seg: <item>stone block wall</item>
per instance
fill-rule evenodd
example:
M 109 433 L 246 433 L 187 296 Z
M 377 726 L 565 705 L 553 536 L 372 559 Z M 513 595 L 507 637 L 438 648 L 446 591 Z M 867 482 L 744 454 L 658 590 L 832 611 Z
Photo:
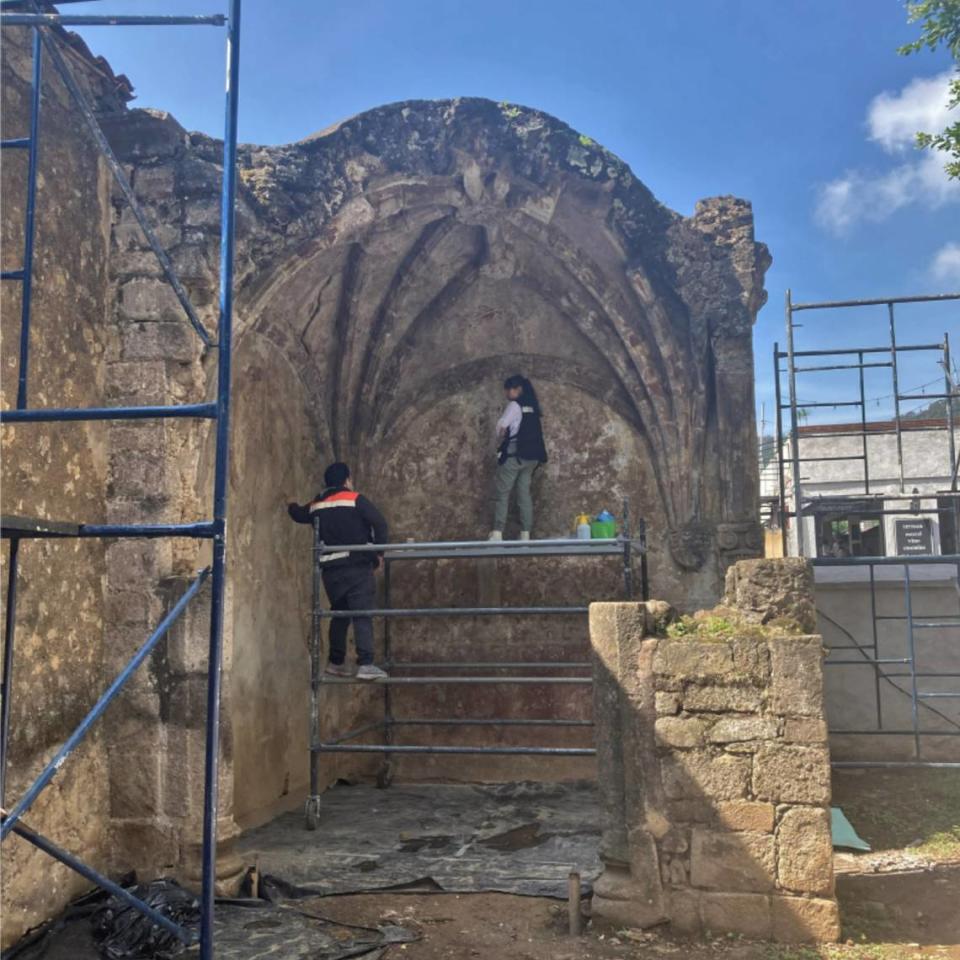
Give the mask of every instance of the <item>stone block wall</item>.
M 830 827 L 830 761 L 823 707 L 821 637 L 760 624 L 753 602 L 664 628 L 672 613 L 664 604 L 594 604 L 591 608 L 591 635 L 595 660 L 595 717 L 604 822 L 601 852 L 606 869 L 595 887 L 594 914 L 601 922 L 640 927 L 668 921 L 675 931 L 692 936 L 729 933 L 787 942 L 835 940 L 839 934 Z M 801 563 L 773 560 L 738 563 L 728 600 L 773 590 L 794 592 L 806 582 Z

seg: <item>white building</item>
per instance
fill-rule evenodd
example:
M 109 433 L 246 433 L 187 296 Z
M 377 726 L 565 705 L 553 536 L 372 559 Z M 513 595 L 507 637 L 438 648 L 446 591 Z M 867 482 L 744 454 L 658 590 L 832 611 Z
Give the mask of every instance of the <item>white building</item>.
M 787 519 L 787 553 L 820 558 L 957 554 L 956 493 L 951 494 L 952 476 L 951 464 L 956 462 L 956 450 L 945 420 L 902 420 L 899 445 L 894 422 L 867 422 L 865 432 L 860 423 L 802 426 L 799 430 L 799 485 L 802 508 L 802 538 L 794 515 Z M 775 458 L 760 471 L 764 521 L 769 525 L 780 525 L 776 502 L 779 498 L 780 468 Z M 792 442 L 788 438 L 782 451 L 787 512 L 797 513 Z
M 811 425 L 800 428 L 798 448 L 802 538 L 798 534 L 792 444 L 783 444 L 787 554 L 813 557 L 819 629 L 830 652 L 825 665 L 825 690 L 834 759 L 904 761 L 920 756 L 928 760 L 960 761 L 960 568 L 958 540 L 960 501 L 951 490 L 957 449 L 944 420 L 902 420 L 899 446 L 894 422 L 833 425 Z M 781 467 L 775 458 L 761 470 L 762 520 L 768 530 L 768 555 L 779 555 L 782 548 L 779 503 Z M 870 558 L 914 557 L 921 561 L 912 565 L 864 562 Z M 945 556 L 944 562 L 928 561 L 930 556 Z M 921 734 L 914 736 L 914 717 Z

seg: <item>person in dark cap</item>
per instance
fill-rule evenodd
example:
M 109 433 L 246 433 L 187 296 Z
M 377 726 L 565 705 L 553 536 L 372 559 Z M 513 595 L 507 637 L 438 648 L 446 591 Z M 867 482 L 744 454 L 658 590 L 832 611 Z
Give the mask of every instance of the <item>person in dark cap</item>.
M 388 525 L 383 516 L 370 500 L 354 490 L 347 463 L 337 462 L 330 465 L 324 473 L 325 489 L 307 504 L 288 503 L 289 516 L 297 523 L 311 524 L 318 517 L 320 539 L 326 548 L 342 545 L 379 544 L 388 542 Z M 323 583 L 333 611 L 369 610 L 375 607 L 376 590 L 373 571 L 380 566 L 380 554 L 373 552 L 333 551 L 320 556 Z M 327 673 L 339 677 L 350 677 L 352 672 L 346 661 L 348 627 L 352 622 L 358 663 L 357 678 L 367 680 L 386 679 L 387 673 L 374 664 L 374 637 L 372 620 L 368 617 L 341 618 L 331 618 Z

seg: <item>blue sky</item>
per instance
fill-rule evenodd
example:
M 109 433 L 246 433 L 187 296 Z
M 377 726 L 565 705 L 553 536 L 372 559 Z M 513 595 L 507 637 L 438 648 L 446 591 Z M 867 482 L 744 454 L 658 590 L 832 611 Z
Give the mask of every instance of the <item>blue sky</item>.
M 947 53 L 898 56 L 895 48 L 915 36 L 899 0 L 610 0 L 600 5 L 571 0 L 317 0 L 244 0 L 240 126 L 242 140 L 270 144 L 296 140 L 365 109 L 396 100 L 470 95 L 522 103 L 555 115 L 620 155 L 664 203 L 688 216 L 700 197 L 731 193 L 753 201 L 758 239 L 768 244 L 775 260 L 766 280 L 770 298 L 756 326 L 757 393 L 772 418 L 772 344 L 783 339 L 783 303 L 786 287 L 800 301 L 891 296 L 960 290 L 960 183 L 946 184 L 935 162 L 914 150 L 909 139 L 918 122 L 942 120 Z M 169 109 L 185 127 L 217 134 L 222 127 L 223 30 L 215 28 L 129 28 L 84 28 L 86 42 L 134 82 L 138 105 Z M 797 346 L 811 348 L 886 343 L 884 307 L 829 314 L 802 314 Z M 950 330 L 960 359 L 960 303 L 904 308 L 900 340 L 931 343 Z M 108 0 L 62 7 L 63 12 L 223 12 L 223 0 Z M 801 401 L 852 397 L 856 380 L 820 374 L 800 384 Z M 931 355 L 905 357 L 900 382 L 909 391 L 938 376 Z M 889 370 L 868 378 L 872 417 L 889 414 Z M 844 419 L 843 410 L 822 412 L 816 419 Z

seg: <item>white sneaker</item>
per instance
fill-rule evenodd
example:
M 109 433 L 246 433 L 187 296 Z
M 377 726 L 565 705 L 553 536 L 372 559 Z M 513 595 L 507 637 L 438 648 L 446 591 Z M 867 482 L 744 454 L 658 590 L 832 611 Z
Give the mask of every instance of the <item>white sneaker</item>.
M 332 676 L 349 678 L 353 676 L 352 671 L 347 664 L 335 664 L 331 662 L 328 662 L 325 669 L 325 673 Z
M 489 541 L 503 541 L 503 536 L 502 531 L 495 530 L 490 533 L 489 537 Z
M 388 678 L 388 673 L 375 665 L 369 664 L 359 666 L 356 676 L 361 680 L 379 680 Z
M 530 541 L 530 531 L 521 531 L 519 540 L 524 541 Z

